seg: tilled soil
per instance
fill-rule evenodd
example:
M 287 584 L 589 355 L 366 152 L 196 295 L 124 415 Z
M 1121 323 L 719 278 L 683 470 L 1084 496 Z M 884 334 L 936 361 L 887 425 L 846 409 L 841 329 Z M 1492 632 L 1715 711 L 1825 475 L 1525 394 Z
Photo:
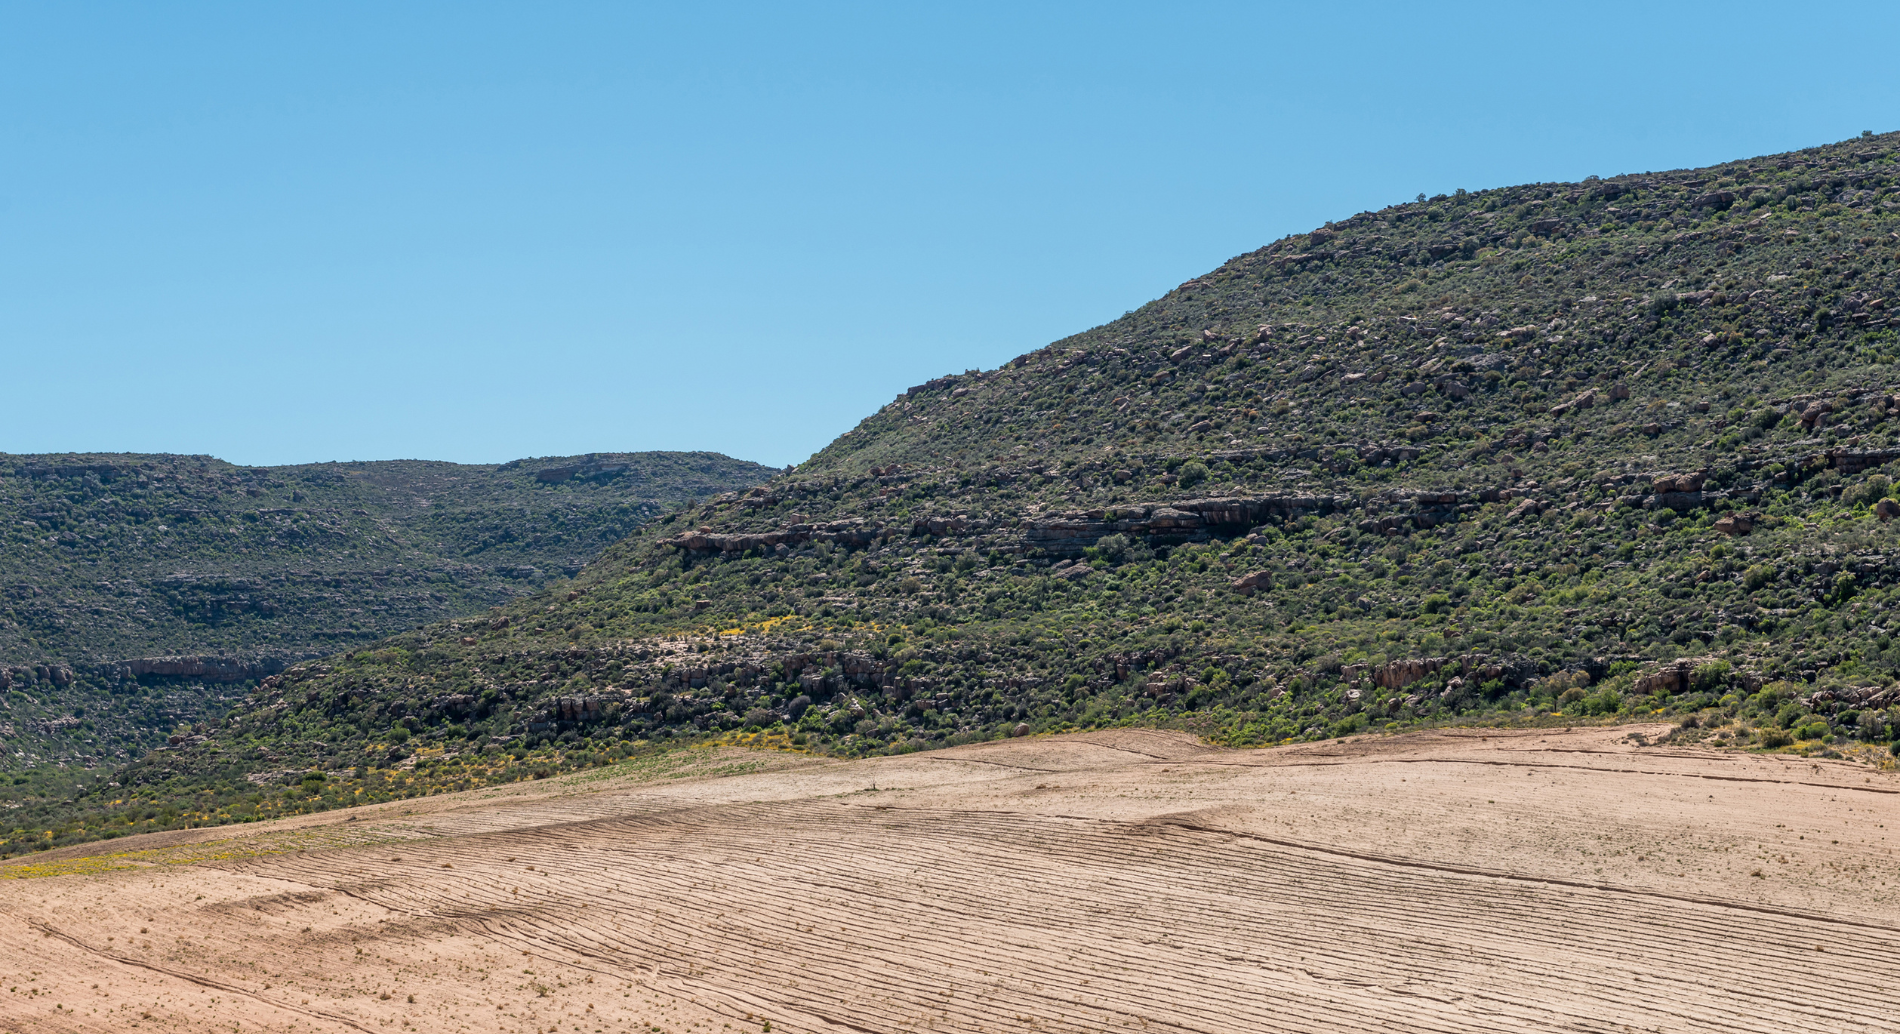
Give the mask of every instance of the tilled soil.
M 1 868 L 0 913 L 0 1027 L 7 1030 L 530 1031 L 1069 1031 L 1878 1030 L 1900 1021 L 1900 860 L 1894 856 L 1900 777 L 1844 762 L 1634 746 L 1624 729 L 1434 732 L 1249 751 L 1216 750 L 1178 733 L 1123 731 L 1018 740 L 853 763 L 719 748 L 579 776 L 254 826 L 94 845 Z

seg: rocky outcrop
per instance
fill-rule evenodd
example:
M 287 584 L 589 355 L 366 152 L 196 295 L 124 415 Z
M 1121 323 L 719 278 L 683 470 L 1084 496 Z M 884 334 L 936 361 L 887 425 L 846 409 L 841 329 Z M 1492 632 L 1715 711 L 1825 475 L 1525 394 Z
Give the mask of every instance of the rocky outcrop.
M 243 659 L 234 657 L 178 655 L 135 658 L 113 662 L 105 666 L 109 672 L 128 677 L 152 676 L 190 678 L 216 682 L 231 682 L 263 678 L 284 671 L 291 662 L 280 658 Z
M 1672 695 L 1690 690 L 1693 686 L 1696 671 L 1704 665 L 1719 662 L 1720 658 L 1705 656 L 1680 659 L 1638 674 L 1631 685 L 1631 692 L 1637 695 Z M 1738 671 L 1730 674 L 1746 692 L 1755 692 L 1765 681 L 1760 675 L 1751 671 Z
M 1837 470 L 1844 475 L 1855 475 L 1872 468 L 1884 465 L 1900 458 L 1900 449 L 1861 450 L 1857 449 L 1836 449 L 1827 451 L 1825 458 L 1827 465 Z
M 1484 681 L 1519 676 L 1518 665 L 1482 653 L 1454 656 L 1397 659 L 1367 670 L 1363 666 L 1350 669 L 1355 676 L 1368 677 L 1371 682 L 1388 690 L 1400 690 L 1442 670 Z
M 1704 507 L 1729 497 L 1728 492 L 1704 490 L 1710 472 L 1705 470 L 1683 473 L 1668 473 L 1652 476 L 1651 484 L 1652 495 L 1644 502 L 1645 508 L 1652 509 L 1663 507 L 1679 511 L 1688 511 Z
M 1817 400 L 1810 403 L 1798 414 L 1798 418 L 1804 429 L 1817 430 L 1826 426 L 1828 417 L 1833 411 L 1834 407 L 1832 403 L 1825 400 Z
M 1572 400 L 1552 406 L 1550 411 L 1552 415 L 1560 416 L 1572 411 L 1592 408 L 1596 404 L 1597 394 L 1594 388 L 1583 392 Z
M 1879 709 L 1900 703 L 1900 685 L 1888 687 L 1870 686 L 1820 690 L 1808 696 L 1804 702 L 1811 708 L 1819 710 L 1822 706 L 1832 704 L 1847 707 Z
M 76 676 L 71 668 L 60 665 L 39 664 L 31 666 L 21 666 L 9 668 L 0 668 L 0 690 L 5 690 L 16 684 L 23 684 L 33 681 L 47 682 L 57 687 L 63 688 L 71 684 Z
M 884 526 L 872 524 L 862 519 L 812 524 L 796 524 L 780 530 L 758 533 L 722 534 L 703 528 L 667 539 L 661 544 L 689 552 L 732 554 L 750 550 L 773 551 L 786 550 L 814 542 L 830 542 L 853 546 L 864 546 L 890 533 Z
M 1089 564 L 1073 560 L 1065 560 L 1050 570 L 1051 576 L 1072 581 L 1084 579 L 1094 573 L 1093 569 Z
M 1656 477 L 1652 482 L 1652 491 L 1658 494 L 1677 493 L 1700 493 L 1708 476 L 1707 470 L 1679 474 L 1667 474 Z
M 1298 495 L 1243 498 L 1193 499 L 1164 504 L 1137 504 L 1040 516 L 1023 522 L 1022 539 L 1026 546 L 1055 551 L 1078 550 L 1106 536 L 1119 534 L 1159 543 L 1171 543 L 1204 540 L 1213 531 L 1228 530 L 1237 533 L 1259 525 L 1312 514 L 1325 514 L 1353 508 L 1357 501 L 1344 497 Z

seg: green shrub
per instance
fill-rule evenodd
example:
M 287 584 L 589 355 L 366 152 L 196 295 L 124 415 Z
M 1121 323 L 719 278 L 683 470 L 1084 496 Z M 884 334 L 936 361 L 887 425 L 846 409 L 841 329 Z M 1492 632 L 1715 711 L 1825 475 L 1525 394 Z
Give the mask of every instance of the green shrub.
M 1691 688 L 1698 692 L 1714 692 L 1726 687 L 1733 674 L 1733 668 L 1727 661 L 1713 660 L 1698 666 L 1693 673 L 1691 680 Z
M 1594 715 L 1614 714 L 1622 708 L 1624 700 L 1621 693 L 1613 689 L 1606 688 L 1582 700 L 1582 707 L 1586 713 Z

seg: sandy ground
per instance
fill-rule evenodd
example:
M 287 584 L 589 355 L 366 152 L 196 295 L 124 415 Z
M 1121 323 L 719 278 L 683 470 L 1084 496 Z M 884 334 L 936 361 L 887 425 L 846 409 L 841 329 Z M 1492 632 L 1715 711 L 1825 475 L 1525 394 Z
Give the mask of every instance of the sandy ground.
M 9 1031 L 861 1031 L 1868 1031 L 1900 1026 L 1900 778 L 1847 763 L 1633 746 L 1621 728 L 1424 733 L 1253 751 L 1213 750 L 1181 734 L 1128 731 L 1029 739 L 853 763 L 726 749 L 694 751 L 584 775 L 261 825 L 117 841 L 0 866 L 0 918 L 0 1028 Z

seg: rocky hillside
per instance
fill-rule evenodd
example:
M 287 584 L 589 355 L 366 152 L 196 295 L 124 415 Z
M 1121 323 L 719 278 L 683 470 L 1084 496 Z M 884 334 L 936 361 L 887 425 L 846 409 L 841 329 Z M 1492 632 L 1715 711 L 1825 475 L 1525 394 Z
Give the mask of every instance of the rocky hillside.
M 682 737 L 755 735 L 845 755 L 901 750 L 1074 725 L 1136 722 L 1181 724 L 1234 744 L 1323 737 L 1473 715 L 1559 722 L 1597 715 L 1684 713 L 1721 728 L 1682 733 L 1758 748 L 1839 750 L 1892 738 L 1899 657 L 1886 618 L 1900 564 L 1891 476 L 1900 455 L 1900 339 L 1889 312 L 1900 296 L 1900 134 L 1704 168 L 1456 193 L 1353 216 L 1238 257 L 1115 321 L 986 370 L 914 386 L 796 470 L 646 526 L 554 592 L 273 675 L 227 716 L 121 773 L 118 803 L 89 804 L 51 839 L 151 827 L 150 801 L 184 794 L 194 803 L 170 821 L 220 821 L 511 777 Z
M 299 660 L 326 655 L 435 620 L 483 610 L 570 576 L 607 546 L 669 508 L 765 480 L 772 470 L 713 453 L 642 453 L 523 460 L 497 466 L 408 461 L 246 468 L 205 457 L 158 455 L 0 456 L 0 739 L 10 768 L 123 760 L 163 741 L 176 725 L 214 716 L 261 678 Z

